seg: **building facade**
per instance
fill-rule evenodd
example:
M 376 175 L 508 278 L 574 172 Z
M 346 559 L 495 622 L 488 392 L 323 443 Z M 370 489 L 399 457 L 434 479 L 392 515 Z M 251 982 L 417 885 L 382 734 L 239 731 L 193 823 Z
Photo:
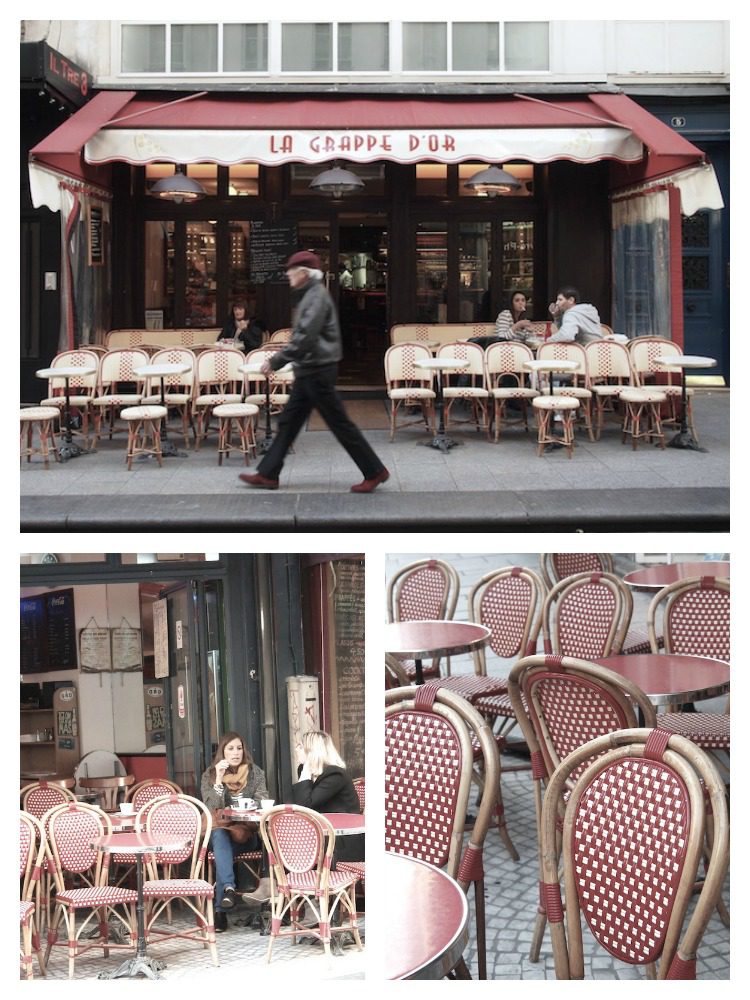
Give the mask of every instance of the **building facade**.
M 396 322 L 491 322 L 514 289 L 526 291 L 532 319 L 544 319 L 559 284 L 574 284 L 619 334 L 658 333 L 719 360 L 719 372 L 728 381 L 728 22 L 716 21 L 262 21 L 252 22 L 23 22 L 23 46 L 55 45 L 91 82 L 86 105 L 40 141 L 38 128 L 27 133 L 31 183 L 21 208 L 31 220 L 60 211 L 60 284 L 55 294 L 30 282 L 23 295 L 57 306 L 60 318 L 53 343 L 34 330 L 31 304 L 22 337 L 27 371 L 67 344 L 102 342 L 109 328 L 220 327 L 238 297 L 273 330 L 289 324 L 289 298 L 280 263 L 287 251 L 300 245 L 318 251 L 342 317 L 346 356 L 341 372 L 342 385 L 381 385 L 383 353 Z M 162 200 L 150 194 L 153 184 L 179 170 L 199 183 L 206 195 L 195 201 Z M 335 165 L 356 175 L 359 186 L 350 193 L 320 191 L 310 184 Z M 490 164 L 500 166 L 516 180 L 510 190 L 498 192 L 466 185 Z M 25 269 L 41 282 L 52 268 L 30 261 Z M 29 103 L 48 101 L 27 85 Z

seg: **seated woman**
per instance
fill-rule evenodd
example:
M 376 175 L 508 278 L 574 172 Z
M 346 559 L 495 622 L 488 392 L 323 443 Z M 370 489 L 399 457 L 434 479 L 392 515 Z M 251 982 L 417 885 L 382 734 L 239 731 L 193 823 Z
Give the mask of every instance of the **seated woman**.
M 490 344 L 505 340 L 514 340 L 523 341 L 531 327 L 531 323 L 526 316 L 527 301 L 524 293 L 520 291 L 513 291 L 510 296 L 509 305 L 498 314 L 495 325 L 494 336 L 470 338 L 470 342 L 477 343 L 485 350 Z
M 257 317 L 250 317 L 247 305 L 244 300 L 238 300 L 233 303 L 231 314 L 218 336 L 217 341 L 232 342 L 235 347 L 246 353 L 261 346 L 265 336 L 268 332 L 265 322 Z
M 269 797 L 264 773 L 255 763 L 241 736 L 235 732 L 227 732 L 220 741 L 213 762 L 201 776 L 201 797 L 206 806 L 211 810 L 230 806 L 233 795 L 258 800 Z M 214 827 L 210 840 L 210 848 L 214 852 L 216 875 L 215 898 L 215 927 L 217 931 L 227 930 L 227 911 L 233 908 L 236 902 L 236 889 L 234 869 L 234 855 L 243 851 L 260 849 L 259 836 L 248 827 L 248 840 L 243 843 L 236 843 L 225 828 Z

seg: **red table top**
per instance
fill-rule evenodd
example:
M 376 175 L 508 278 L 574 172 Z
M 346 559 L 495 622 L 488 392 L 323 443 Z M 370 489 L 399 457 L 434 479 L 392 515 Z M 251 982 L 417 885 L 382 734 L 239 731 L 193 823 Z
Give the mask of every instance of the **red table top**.
M 91 846 L 105 853 L 116 854 L 133 854 L 160 853 L 178 850 L 187 846 L 191 843 L 191 839 L 183 835 L 155 835 L 143 833 L 125 832 L 111 834 L 95 838 L 91 842 Z
M 387 852 L 385 856 L 386 897 L 388 901 L 388 917 L 386 925 L 386 979 L 440 979 L 454 967 L 462 955 L 468 939 L 468 909 L 466 895 L 457 883 L 444 872 L 422 861 Z
M 385 627 L 385 647 L 387 652 L 399 657 L 418 658 L 456 654 L 473 650 L 487 644 L 491 636 L 490 630 L 483 626 L 473 623 L 444 620 L 389 622 Z
M 337 835 L 353 835 L 365 832 L 365 818 L 362 814 L 346 813 L 321 813 L 325 818 L 329 820 Z
M 636 684 L 646 693 L 654 705 L 672 704 L 682 704 L 716 696 L 726 693 L 730 687 L 730 668 L 727 662 L 705 657 L 663 653 L 651 654 L 623 654 L 601 658 L 593 661 L 620 674 Z
M 652 566 L 626 574 L 623 579 L 626 584 L 634 587 L 655 590 L 684 579 L 707 576 L 712 576 L 729 579 L 730 575 L 730 561 L 725 561 L 704 562 L 682 562 Z

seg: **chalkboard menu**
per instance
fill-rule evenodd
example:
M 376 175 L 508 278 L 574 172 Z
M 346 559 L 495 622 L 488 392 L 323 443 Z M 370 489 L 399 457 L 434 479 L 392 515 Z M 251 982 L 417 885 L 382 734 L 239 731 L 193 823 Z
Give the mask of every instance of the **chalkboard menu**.
M 76 669 L 78 665 L 77 656 L 73 588 L 20 599 L 21 674 L 59 670 Z
M 284 282 L 286 261 L 297 250 L 297 224 L 270 224 L 259 221 L 251 223 L 250 242 L 251 282 L 259 283 Z
M 365 775 L 365 599 L 364 560 L 334 561 L 335 583 L 333 602 L 335 668 L 335 700 L 332 706 L 332 717 L 335 722 L 334 739 L 352 777 Z

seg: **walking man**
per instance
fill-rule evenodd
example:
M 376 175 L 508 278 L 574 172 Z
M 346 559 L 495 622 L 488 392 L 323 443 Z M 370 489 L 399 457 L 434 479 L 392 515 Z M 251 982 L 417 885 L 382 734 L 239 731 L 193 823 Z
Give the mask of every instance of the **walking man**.
M 293 332 L 291 340 L 265 362 L 261 370 L 267 375 L 291 362 L 295 376 L 289 400 L 279 417 L 277 434 L 254 474 L 244 473 L 239 476 L 241 480 L 253 487 L 274 490 L 279 487 L 279 477 L 286 455 L 313 409 L 317 409 L 336 438 L 362 472 L 363 481 L 350 487 L 353 493 L 369 493 L 389 478 L 389 473 L 357 427 L 348 417 L 336 388 L 337 366 L 342 357 L 340 326 L 333 302 L 323 284 L 319 258 L 311 251 L 300 251 L 290 256 L 285 270 L 291 287 L 293 310 Z

